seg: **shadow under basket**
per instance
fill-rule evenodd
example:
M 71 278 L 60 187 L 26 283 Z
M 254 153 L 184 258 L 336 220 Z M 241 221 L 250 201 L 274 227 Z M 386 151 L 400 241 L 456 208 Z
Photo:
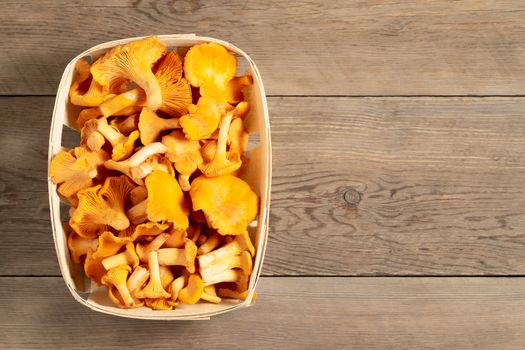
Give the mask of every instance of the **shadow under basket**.
M 240 68 L 246 69 L 241 73 L 250 74 L 253 78 L 253 84 L 244 90 L 245 99 L 251 104 L 251 109 L 245 120 L 251 140 L 257 140 L 255 144 L 251 142 L 247 155 L 250 160 L 242 177 L 260 197 L 260 207 L 258 218 L 248 226 L 249 233 L 256 249 L 256 254 L 246 300 L 223 299 L 218 305 L 201 301 L 194 305 L 181 305 L 170 311 L 158 311 L 143 307 L 132 309 L 121 309 L 113 305 L 109 298 L 105 287 L 99 287 L 86 278 L 81 266 L 72 262 L 69 255 L 66 232 L 63 222 L 67 222 L 66 211 L 61 210 L 62 203 L 56 191 L 56 187 L 48 177 L 50 212 L 55 246 L 61 272 L 66 284 L 72 295 L 77 301 L 95 311 L 128 318 L 164 320 L 191 320 L 208 319 L 212 316 L 252 305 L 254 292 L 261 271 L 267 241 L 271 180 L 271 143 L 267 102 L 259 71 L 249 56 L 238 48 L 227 42 L 211 38 L 187 34 L 183 35 L 161 35 L 157 37 L 171 49 L 183 50 L 199 43 L 214 42 L 224 46 L 238 58 Z M 66 67 L 60 82 L 54 107 L 50 131 L 48 162 L 50 162 L 53 156 L 63 149 L 63 132 L 68 129 L 76 129 L 76 118 L 79 111 L 67 101 L 69 89 L 75 77 L 75 65 L 80 58 L 95 60 L 111 48 L 142 38 L 138 37 L 113 41 L 101 44 L 87 50 L 75 57 Z

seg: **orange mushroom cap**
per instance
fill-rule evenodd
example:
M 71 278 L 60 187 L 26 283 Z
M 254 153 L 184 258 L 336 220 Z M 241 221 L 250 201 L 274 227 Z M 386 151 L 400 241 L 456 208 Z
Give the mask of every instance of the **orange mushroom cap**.
M 193 274 L 189 276 L 188 283 L 179 293 L 178 298 L 182 303 L 187 304 L 194 304 L 198 302 L 202 295 L 204 288 L 204 284 L 201 278 L 197 274 Z
M 138 126 L 140 132 L 140 136 L 142 143 L 146 146 L 156 141 L 162 131 L 176 128 L 180 127 L 178 119 L 174 118 L 167 119 L 159 117 L 156 113 L 152 111 L 147 108 L 143 108 L 140 114 Z
M 103 135 L 98 132 L 98 122 L 95 118 L 87 121 L 84 125 L 81 130 L 81 138 L 80 145 L 86 145 L 89 150 L 93 151 L 99 151 L 105 143 L 105 139 Z
M 226 109 L 231 108 L 226 105 L 218 104 L 213 100 L 205 97 L 200 97 L 196 105 L 191 104 L 188 108 L 188 113 L 180 118 L 179 122 L 187 138 L 191 140 L 199 140 L 204 138 L 213 133 L 217 128 L 220 121 L 221 117 Z
M 190 193 L 192 200 L 194 210 L 202 210 L 205 214 L 208 225 L 216 229 L 220 234 L 225 235 L 231 234 L 236 235 L 246 233 L 248 224 L 254 220 L 258 212 L 258 196 L 253 192 L 248 184 L 242 180 L 232 175 L 226 175 L 212 178 L 204 176 L 197 177 L 192 183 Z
M 175 164 L 175 169 L 182 174 L 192 174 L 203 161 L 201 153 L 201 147 L 199 142 L 189 140 L 185 137 L 184 133 L 179 130 L 175 130 L 162 138 L 162 142 L 167 148 L 166 156 L 167 156 L 169 160 Z
M 104 231 L 98 238 L 98 245 L 97 249 L 93 252 L 93 258 L 100 258 L 98 257 L 105 258 L 111 256 L 115 254 L 125 245 L 131 241 L 131 239 L 124 237 L 119 237 L 115 236 L 112 232 Z
M 192 95 L 190 86 L 186 80 L 187 79 L 182 78 L 182 62 L 179 56 L 175 52 L 170 51 L 162 58 L 155 73 L 157 79 L 161 88 L 162 96 L 162 103 L 159 109 L 171 116 L 181 116 L 187 112 L 187 108 L 192 102 Z
M 99 245 L 97 238 L 91 239 L 87 239 L 80 236 L 76 232 L 71 232 L 68 236 L 67 243 L 70 253 L 72 260 L 76 263 L 80 263 L 80 258 L 84 255 L 86 255 L 89 249 L 93 250 L 97 249 L 98 243 Z
M 145 181 L 148 193 L 147 210 L 148 219 L 154 222 L 167 221 L 173 223 L 173 227 L 177 229 L 186 229 L 189 224 L 188 216 L 189 212 L 188 204 L 185 200 L 184 195 L 177 181 L 170 175 L 161 171 L 156 170 L 147 176 Z
M 235 118 L 231 123 L 228 133 L 229 148 L 229 152 L 232 152 L 241 155 L 245 152 L 248 144 L 249 136 L 244 126 L 243 119 L 239 118 Z
M 109 156 L 105 151 L 101 150 L 97 152 L 90 151 L 84 147 L 76 147 L 72 152 L 63 151 L 59 152 L 52 160 L 50 165 L 49 174 L 53 183 L 58 184 L 58 192 L 65 197 L 69 198 L 73 196 L 79 191 L 93 185 L 92 179 L 96 177 L 98 173 L 97 168 L 107 160 Z
M 230 53 L 227 49 L 220 45 L 215 43 L 202 43 L 191 47 L 185 56 L 184 67 L 185 78 L 194 86 L 199 87 L 206 85 L 210 85 L 223 90 L 226 85 L 235 75 L 237 67 L 237 61 L 234 55 Z
M 124 205 L 129 193 L 134 187 L 126 176 L 108 177 L 102 187 L 100 185 L 88 188 L 78 193 L 79 203 L 78 207 L 71 216 L 70 221 L 71 227 L 80 235 L 87 238 L 91 238 L 96 235 L 102 229 L 104 225 L 108 225 L 117 230 L 124 230 L 130 225 L 129 221 L 124 211 Z
M 147 96 L 147 104 L 150 109 L 155 110 L 162 104 L 162 96 L 160 86 L 152 71 L 152 66 L 166 51 L 166 46 L 156 37 L 149 37 L 144 39 L 131 42 L 121 46 L 115 47 L 94 63 L 91 68 L 91 72 L 95 80 L 111 91 L 114 91 L 115 87 L 127 81 L 132 81 L 142 88 L 143 88 Z
M 102 264 L 103 257 L 93 257 L 93 250 L 88 249 L 87 255 L 84 264 L 84 269 L 86 276 L 92 279 L 97 285 L 101 285 L 101 278 L 105 275 L 106 271 Z

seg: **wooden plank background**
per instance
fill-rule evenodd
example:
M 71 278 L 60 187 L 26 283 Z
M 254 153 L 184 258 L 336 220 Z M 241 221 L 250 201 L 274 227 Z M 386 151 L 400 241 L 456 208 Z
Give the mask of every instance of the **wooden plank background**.
M 525 93 L 525 3 L 516 0 L 416 1 L 195 1 L 26 1 L 3 0 L 0 7 L 0 254 L 0 348 L 98 348 L 137 347 L 339 349 L 524 349 L 525 320 Z M 118 319 L 85 309 L 72 299 L 60 277 L 51 235 L 47 197 L 47 139 L 56 89 L 64 67 L 76 54 L 98 43 L 129 36 L 191 32 L 225 39 L 241 47 L 254 59 L 261 70 L 269 98 L 272 133 L 274 169 L 269 243 L 256 306 L 205 322 L 165 323 Z M 67 133 L 64 140 L 72 145 L 77 135 Z
M 41 0 L 2 0 L 0 28 L 3 38 L 0 42 L 0 94 L 55 94 L 61 73 L 66 63 L 82 51 L 99 43 L 124 37 L 148 35 L 154 33 L 194 33 L 224 38 L 247 51 L 259 66 L 269 95 L 523 95 L 525 41 L 524 2 L 515 0 L 499 1 L 424 1 L 412 0 L 394 1 L 376 0 L 354 1 L 337 0 L 255 1 L 165 1 L 99 0 L 95 1 Z

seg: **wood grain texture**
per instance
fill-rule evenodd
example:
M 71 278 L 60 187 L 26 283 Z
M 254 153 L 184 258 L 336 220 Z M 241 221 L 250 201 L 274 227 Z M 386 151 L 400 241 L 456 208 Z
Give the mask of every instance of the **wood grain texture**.
M 91 1 L 7 0 L 0 5 L 0 94 L 54 94 L 66 63 L 80 52 L 99 43 L 120 38 L 153 34 L 194 33 L 225 39 L 237 45 L 249 53 L 261 69 L 267 91 L 271 95 L 486 95 L 523 94 L 523 77 L 525 73 L 525 23 L 524 19 L 525 2 L 516 0 L 485 1 L 471 0 L 452 3 L 446 0 L 432 1 L 337 1 L 306 0 L 290 2 L 282 1 L 147 1 L 117 0 Z
M 145 321 L 117 318 L 92 311 L 77 303 L 70 295 L 60 278 L 1 278 L 0 294 L 0 347 L 7 349 L 88 349 L 125 348 L 129 349 L 160 348 L 207 349 L 399 349 L 488 349 L 507 350 L 524 348 L 523 327 L 525 323 L 525 281 L 521 279 L 491 278 L 261 278 L 257 301 L 253 307 L 219 316 L 208 321 L 178 322 Z
M 519 275 L 525 273 L 525 139 L 525 98 L 270 98 L 274 166 L 269 243 L 263 275 Z M 0 215 L 2 243 L 0 247 L 0 275 L 35 275 L 59 274 L 53 245 L 48 212 L 46 176 L 48 131 L 53 101 L 50 97 L 0 98 L 0 108 L 6 117 L 0 118 Z M 70 134 L 67 141 L 72 146 L 74 135 Z

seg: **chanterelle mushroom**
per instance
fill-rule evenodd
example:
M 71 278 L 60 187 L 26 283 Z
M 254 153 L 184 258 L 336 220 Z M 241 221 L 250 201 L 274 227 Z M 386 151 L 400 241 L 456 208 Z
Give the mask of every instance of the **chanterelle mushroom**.
M 138 291 L 135 295 L 139 298 L 158 298 L 162 297 L 165 298 L 169 298 L 170 294 L 163 288 L 160 276 L 160 272 L 157 257 L 157 251 L 150 251 L 148 258 L 148 265 L 150 276 L 149 282 L 142 290 Z
M 182 63 L 180 58 L 175 52 L 171 51 L 162 58 L 155 73 L 155 75 L 161 88 L 162 96 L 162 103 L 158 109 L 173 117 L 181 116 L 187 112 L 187 107 L 191 104 L 192 100 L 191 88 L 186 79 L 182 78 Z
M 229 174 L 239 169 L 242 164 L 240 157 L 240 154 L 232 151 L 227 152 L 228 133 L 232 119 L 237 114 L 238 110 L 234 109 L 233 111 L 227 113 L 223 118 L 220 125 L 220 130 L 215 155 L 211 161 L 200 165 L 199 168 L 204 175 L 211 177 Z
M 162 96 L 160 86 L 152 71 L 152 66 L 166 51 L 166 46 L 156 37 L 149 37 L 144 39 L 131 42 L 114 48 L 108 52 L 94 63 L 91 68 L 91 73 L 96 81 L 111 91 L 123 81 L 132 81 L 142 88 L 143 88 L 147 96 L 147 105 L 151 110 L 155 110 L 162 104 Z
M 229 53 L 227 49 L 220 45 L 215 43 L 204 43 L 192 46 L 185 56 L 184 67 L 185 76 L 192 85 L 198 87 L 206 86 L 212 88 L 223 90 L 228 82 L 234 77 L 237 67 L 237 62 L 235 56 Z
M 180 130 L 176 130 L 162 138 L 162 142 L 167 148 L 166 156 L 167 156 L 169 160 L 175 164 L 175 169 L 182 174 L 192 174 L 203 161 L 203 159 L 200 151 L 201 147 L 199 142 L 188 140 Z
M 147 176 L 145 181 L 148 193 L 147 206 L 147 214 L 150 221 L 156 222 L 167 221 L 173 223 L 173 227 L 177 229 L 186 229 L 189 224 L 188 216 L 189 214 L 189 208 L 182 191 L 177 181 L 170 175 L 161 171 L 156 170 Z
M 97 168 L 107 160 L 109 156 L 105 151 L 101 150 L 97 152 L 90 151 L 84 147 L 77 147 L 73 150 L 68 152 L 64 151 L 59 152 L 52 160 L 50 166 L 49 174 L 53 183 L 58 184 L 58 192 L 63 196 L 70 199 L 79 191 L 93 185 L 92 179 L 96 177 L 98 173 Z
M 81 138 L 80 145 L 86 145 L 90 150 L 95 151 L 99 151 L 105 143 L 105 139 L 103 135 L 98 132 L 98 122 L 95 118 L 87 121 L 84 125 L 81 130 Z
M 113 286 L 117 289 L 125 304 L 125 305 L 129 307 L 133 305 L 134 303 L 133 297 L 131 295 L 126 283 L 128 274 L 131 272 L 131 268 L 127 265 L 121 265 L 110 269 L 107 274 L 102 277 L 102 283 L 107 286 Z
M 70 226 L 80 235 L 87 238 L 91 238 L 97 235 L 103 225 L 108 225 L 117 230 L 123 230 L 127 228 L 130 223 L 124 211 L 124 205 L 129 193 L 134 187 L 126 176 L 118 177 L 107 177 L 104 186 L 94 186 L 78 192 L 79 203 L 78 207 L 73 213 L 70 219 Z
M 129 137 L 122 134 L 115 128 L 109 125 L 106 118 L 98 119 L 97 131 L 102 135 L 113 145 L 112 158 L 113 161 L 120 161 L 129 157 L 132 153 L 134 148 L 135 142 L 139 137 L 139 131 L 134 131 L 129 134 Z
M 228 105 L 218 104 L 213 100 L 205 97 L 200 97 L 196 105 L 191 104 L 188 108 L 188 113 L 180 118 L 179 122 L 187 138 L 191 140 L 199 140 L 204 138 L 213 133 L 217 128 L 222 116 L 228 108 Z
M 217 229 L 218 233 L 225 235 L 235 235 L 247 233 L 247 225 L 254 220 L 258 211 L 258 196 L 253 192 L 248 184 L 242 180 L 232 175 L 225 175 L 211 178 L 205 176 L 201 176 L 192 181 L 190 192 L 194 211 L 202 210 L 205 214 L 208 225 L 213 228 Z
M 187 304 L 195 304 L 201 298 L 204 288 L 204 284 L 201 278 L 197 274 L 193 274 L 189 276 L 189 277 L 187 286 L 182 289 L 179 293 L 178 298 L 182 303 Z
M 139 185 L 143 185 L 142 178 L 133 178 L 132 169 L 137 167 L 145 161 L 150 157 L 156 154 L 165 153 L 167 149 L 162 143 L 156 142 L 142 148 L 125 161 L 116 162 L 112 160 L 109 160 L 104 163 L 104 165 L 107 169 L 119 171 L 124 174 L 125 174 Z
M 167 119 L 159 117 L 156 113 L 146 108 L 143 108 L 139 118 L 138 129 L 139 127 L 141 141 L 144 145 L 148 145 L 154 142 L 158 139 L 161 132 L 165 130 L 174 129 L 180 127 L 179 120 L 175 118 L 171 118 Z
M 72 85 L 69 92 L 70 102 L 75 105 L 87 107 L 92 107 L 97 106 L 110 96 L 109 91 L 105 89 L 99 84 L 91 78 L 90 71 L 90 66 L 88 62 L 83 59 L 79 59 L 76 64 L 76 69 L 78 78 Z

